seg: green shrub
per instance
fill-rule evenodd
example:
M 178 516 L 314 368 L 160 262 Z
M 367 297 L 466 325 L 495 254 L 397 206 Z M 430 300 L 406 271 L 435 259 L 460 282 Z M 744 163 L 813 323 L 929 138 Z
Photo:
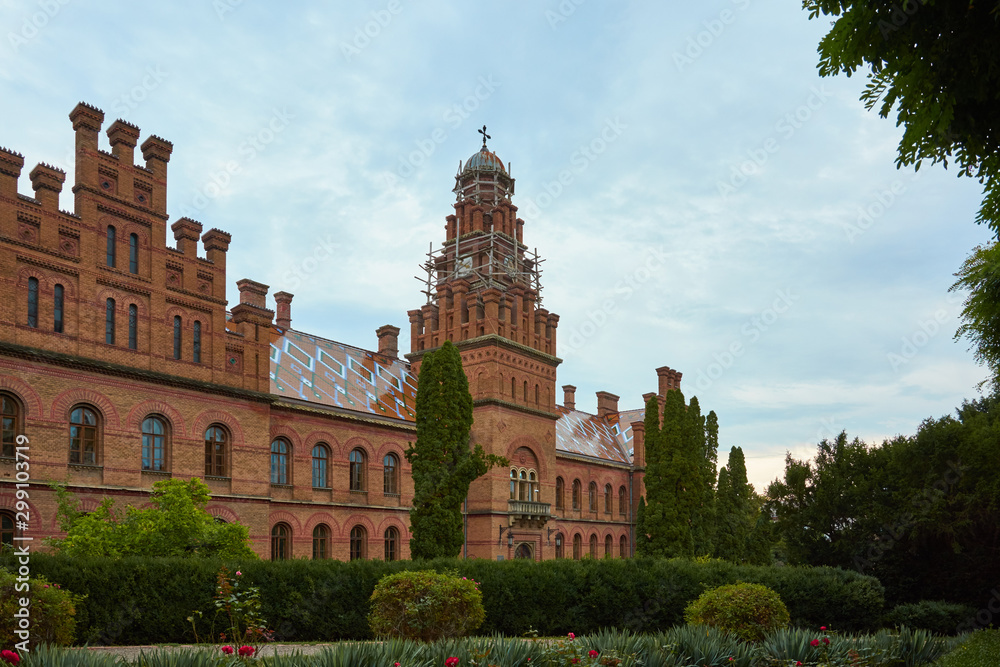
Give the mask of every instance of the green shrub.
M 464 577 L 427 571 L 409 571 L 386 576 L 378 582 L 370 599 L 371 609 L 368 619 L 372 633 L 378 637 L 406 638 L 424 641 L 462 637 L 479 628 L 485 619 L 482 596 L 475 581 Z
M 940 601 L 924 601 L 914 603 L 902 604 L 893 608 L 885 617 L 885 625 L 892 627 L 907 627 L 911 629 L 921 629 L 942 635 L 950 635 L 957 634 L 959 626 L 975 615 L 975 610 L 968 606 Z
M 787 627 L 789 622 L 789 613 L 778 594 L 769 588 L 758 584 L 739 583 L 719 587 L 705 592 L 686 608 L 684 615 L 687 623 L 693 625 L 704 625 L 732 632 L 741 639 L 748 642 L 761 640 L 770 632 Z
M 0 568 L 0 648 L 9 649 L 18 643 L 28 640 L 30 645 L 46 642 L 51 644 L 68 645 L 73 643 L 76 625 L 76 607 L 82 598 L 56 584 L 51 584 L 43 577 L 31 577 L 25 582 L 18 582 L 15 575 Z M 14 616 L 23 609 L 20 600 L 25 598 L 30 600 L 26 619 Z M 16 632 L 23 631 L 22 621 L 28 624 L 28 638 Z M 29 590 L 20 590 L 26 582 Z

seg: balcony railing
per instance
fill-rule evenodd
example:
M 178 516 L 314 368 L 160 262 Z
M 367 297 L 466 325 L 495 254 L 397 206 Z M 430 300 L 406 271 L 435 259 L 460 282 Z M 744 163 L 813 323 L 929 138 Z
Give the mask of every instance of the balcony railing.
M 550 509 L 551 505 L 547 503 L 517 500 L 508 500 L 508 511 L 512 525 L 523 525 L 530 524 L 534 527 L 539 527 L 545 524 L 551 516 Z

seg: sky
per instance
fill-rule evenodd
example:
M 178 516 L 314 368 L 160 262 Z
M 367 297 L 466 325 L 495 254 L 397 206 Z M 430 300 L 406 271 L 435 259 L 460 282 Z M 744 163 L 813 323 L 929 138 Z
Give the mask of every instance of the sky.
M 895 169 L 900 129 L 859 102 L 864 76 L 820 78 L 816 46 L 831 24 L 828 18 L 810 20 L 798 4 L 732 0 L 679 3 L 556 0 L 470 3 L 394 0 L 349 3 L 210 0 L 153 3 L 73 0 L 0 0 L 0 144 L 26 156 L 19 192 L 32 194 L 27 174 L 38 161 L 60 166 L 73 182 L 71 110 L 81 99 L 106 111 L 105 128 L 118 117 L 172 142 L 167 201 L 171 222 L 185 215 L 234 236 L 227 259 L 230 304 L 239 301 L 235 281 L 246 277 L 294 294 L 292 328 L 359 347 L 376 348 L 375 329 L 386 323 L 401 327 L 400 350 L 409 351 L 408 311 L 425 302 L 417 276 L 430 243 L 441 245 L 457 166 L 477 151 L 483 124 L 491 136 L 489 147 L 510 165 L 526 244 L 543 256 L 543 305 L 560 316 L 558 385 L 575 384 L 578 410 L 596 411 L 596 391 L 617 393 L 622 409 L 642 407 L 642 394 L 656 390 L 655 367 L 668 366 L 683 372 L 682 390 L 720 417 L 720 464 L 734 445 L 744 448 L 750 480 L 760 492 L 782 473 L 785 455 L 810 458 L 818 442 L 842 432 L 870 443 L 915 433 L 922 420 L 952 413 L 986 376 L 963 341 L 954 341 L 964 295 L 948 291 L 965 256 L 991 234 L 974 223 L 982 186 L 941 167 Z M 73 210 L 68 184 L 60 206 Z

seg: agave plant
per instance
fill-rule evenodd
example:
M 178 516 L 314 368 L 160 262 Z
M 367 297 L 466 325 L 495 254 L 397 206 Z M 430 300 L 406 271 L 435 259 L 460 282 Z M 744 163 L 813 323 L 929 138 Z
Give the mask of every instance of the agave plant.
M 32 647 L 31 651 L 24 654 L 20 663 L 20 667 L 122 667 L 127 664 L 122 658 L 76 649 L 68 649 L 45 644 L 39 644 Z

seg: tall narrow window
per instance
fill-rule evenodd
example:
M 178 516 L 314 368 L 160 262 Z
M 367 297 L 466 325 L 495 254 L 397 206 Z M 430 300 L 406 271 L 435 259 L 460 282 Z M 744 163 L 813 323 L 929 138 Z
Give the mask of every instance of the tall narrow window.
M 540 401 L 540 392 L 539 385 L 537 384 L 535 385 L 534 394 L 534 400 L 537 405 Z
M 398 459 L 394 454 L 390 453 L 385 456 L 383 460 L 384 471 L 383 490 L 384 494 L 389 495 L 399 495 L 398 470 Z
M 224 429 L 218 426 L 210 426 L 205 433 L 205 474 L 208 476 L 215 476 L 222 477 L 226 476 L 227 433 Z
M 350 536 L 350 560 L 359 560 L 366 558 L 367 536 L 364 527 L 357 525 L 351 529 Z
M 510 500 L 517 500 L 517 492 L 518 488 L 517 473 L 516 469 L 511 469 L 510 474 Z
M 112 268 L 116 267 L 116 228 L 113 226 L 108 226 L 107 231 L 106 262 L 107 266 Z
M 588 489 L 589 510 L 592 512 L 597 512 L 598 510 L 597 486 L 595 482 L 590 482 Z
M 516 391 L 516 380 L 512 376 L 511 381 L 511 398 L 513 401 L 516 397 L 515 393 Z
M 63 333 L 64 329 L 64 287 L 60 284 L 54 285 L 54 318 L 53 322 L 54 332 L 59 333 Z
M 166 469 L 166 427 L 164 421 L 157 417 L 147 417 L 142 424 L 142 469 L 150 471 L 162 471 Z
M 581 559 L 582 555 L 582 536 L 578 533 L 573 536 L 573 558 L 577 560 Z
M 0 512 L 0 545 L 4 545 L 13 548 L 15 533 L 15 524 L 13 515 L 6 512 Z
M 115 300 L 110 298 L 106 300 L 105 334 L 106 344 L 113 345 L 115 344 Z
M 128 347 L 133 350 L 137 349 L 137 330 L 138 310 L 136 304 L 130 304 L 128 311 Z
M 592 534 L 589 541 L 589 553 L 590 557 L 596 559 L 598 556 L 598 538 L 596 534 Z
M 572 509 L 577 510 L 581 509 L 581 504 L 582 486 L 580 480 L 576 479 L 573 483 L 572 492 Z
M 288 484 L 288 464 L 289 446 L 283 439 L 277 439 L 272 442 L 271 449 L 271 484 Z
M 320 524 L 313 529 L 313 559 L 320 560 L 329 558 L 330 531 L 329 527 L 324 524 Z
M 365 456 L 364 452 L 358 449 L 353 449 L 349 455 L 350 471 L 350 491 L 361 492 L 366 490 L 364 469 L 365 463 Z
M 139 271 L 139 245 L 138 236 L 134 233 L 130 235 L 129 242 L 129 272 L 136 275 Z
M 619 514 L 623 517 L 627 516 L 628 501 L 627 500 L 627 491 L 625 485 L 619 487 Z
M 628 545 L 626 536 L 622 535 L 619 541 L 619 558 L 628 558 Z
M 604 558 L 613 558 L 613 539 L 611 535 L 607 535 L 605 540 Z
M 69 462 L 73 464 L 96 465 L 97 461 L 97 451 L 98 423 L 96 413 L 92 410 L 83 406 L 72 409 L 70 420 L 70 457 Z
M 27 323 L 29 327 L 37 328 L 38 324 L 38 310 L 39 288 L 39 282 L 37 278 L 31 277 L 28 281 L 28 312 Z
M 286 524 L 280 523 L 274 526 L 271 531 L 271 560 L 285 560 L 290 558 L 290 546 L 291 530 Z
M 555 503 L 557 509 L 564 509 L 565 505 L 564 499 L 565 491 L 565 484 L 563 478 L 557 476 L 556 483 L 556 493 Z
M 329 451 L 325 445 L 317 445 L 313 447 L 312 456 L 312 486 L 315 488 L 329 488 L 328 477 L 328 469 Z
M 604 510 L 605 514 L 611 514 L 613 510 L 612 509 L 613 502 L 612 499 L 612 486 L 609 484 L 607 484 L 604 489 Z
M 182 335 L 182 321 L 180 316 L 175 316 L 173 323 L 173 359 L 181 359 Z
M 522 397 L 523 399 L 527 404 L 528 400 L 528 382 L 525 380 L 523 383 L 523 388 Z
M 16 438 L 20 430 L 20 406 L 12 397 L 5 394 L 0 394 L 0 414 L 2 414 L 2 438 L 0 438 L 0 456 L 13 458 L 15 455 Z
M 195 321 L 193 325 L 193 359 L 194 363 L 201 363 L 201 325 L 200 321 Z
M 385 530 L 384 547 L 384 561 L 389 562 L 394 561 L 399 559 L 399 531 L 394 527 L 390 527 Z

